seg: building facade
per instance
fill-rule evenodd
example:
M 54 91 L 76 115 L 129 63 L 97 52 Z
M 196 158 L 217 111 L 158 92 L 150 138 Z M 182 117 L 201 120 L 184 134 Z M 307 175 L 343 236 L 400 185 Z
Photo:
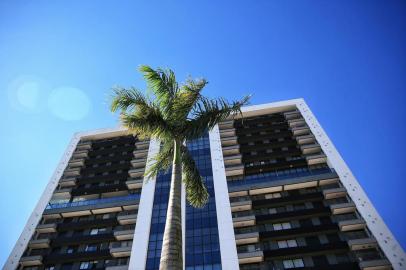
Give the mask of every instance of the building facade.
M 297 99 L 243 108 L 244 118 L 224 121 L 199 139 L 186 143 L 206 183 L 210 196 L 208 204 L 203 209 L 194 209 L 186 203 L 183 195 L 182 214 L 185 270 L 193 270 L 316 269 L 359 269 L 368 270 L 391 269 L 406 269 L 406 255 L 379 215 L 304 101 Z M 141 141 L 122 129 L 110 129 L 76 134 L 73 138 L 5 264 L 4 269 L 56 270 L 65 269 L 151 270 L 158 269 L 166 214 L 170 180 L 170 173 L 163 172 L 154 179 L 144 179 L 143 175 L 153 155 L 159 151 L 159 140 Z

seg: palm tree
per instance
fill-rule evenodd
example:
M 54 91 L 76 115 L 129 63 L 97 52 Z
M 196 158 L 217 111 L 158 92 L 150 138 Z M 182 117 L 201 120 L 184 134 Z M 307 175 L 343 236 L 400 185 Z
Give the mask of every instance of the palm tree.
M 184 84 L 178 84 L 173 71 L 169 69 L 153 69 L 148 66 L 141 66 L 140 70 L 146 80 L 148 89 L 147 95 L 134 88 L 115 88 L 111 106 L 113 112 L 120 110 L 120 119 L 123 126 L 140 138 L 157 138 L 161 143 L 161 148 L 159 152 L 153 159 L 152 164 L 144 174 L 148 177 L 154 176 L 161 170 L 168 170 L 172 168 L 171 182 L 167 214 L 160 261 L 160 269 L 183 269 L 182 240 L 181 195 L 182 180 L 185 185 L 187 201 L 194 207 L 204 207 L 209 197 L 207 190 L 194 161 L 185 145 L 185 141 L 201 137 L 208 129 L 212 129 L 217 123 L 241 112 L 241 107 L 249 101 L 249 95 L 240 101 L 229 103 L 222 98 L 210 99 L 200 94 L 207 83 L 206 79 L 188 79 Z

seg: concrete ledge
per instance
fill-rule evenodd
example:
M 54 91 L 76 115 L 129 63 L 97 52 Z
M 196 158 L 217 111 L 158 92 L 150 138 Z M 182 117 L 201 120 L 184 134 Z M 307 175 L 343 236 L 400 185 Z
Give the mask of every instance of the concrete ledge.
M 250 244 L 254 243 L 258 243 L 259 241 L 259 233 L 257 232 L 251 232 L 253 233 L 236 234 L 235 238 L 236 240 L 236 244 L 239 245 Z
M 264 260 L 264 256 L 262 251 L 256 251 L 252 252 L 240 253 L 238 255 L 239 263 L 241 264 L 245 264 L 261 262 Z
M 381 259 L 377 260 L 372 260 L 360 262 L 359 265 L 362 270 L 388 270 L 392 269 L 391 265 L 389 261 L 385 259 Z
M 233 218 L 233 223 L 234 227 L 240 227 L 251 226 L 256 224 L 256 220 L 254 215 L 250 215 L 250 216 L 237 217 Z
M 360 239 L 356 239 L 350 240 L 348 242 L 349 247 L 350 245 L 351 250 L 357 250 L 368 249 L 373 248 L 377 246 L 377 242 L 376 239 L 372 238 L 364 238 Z

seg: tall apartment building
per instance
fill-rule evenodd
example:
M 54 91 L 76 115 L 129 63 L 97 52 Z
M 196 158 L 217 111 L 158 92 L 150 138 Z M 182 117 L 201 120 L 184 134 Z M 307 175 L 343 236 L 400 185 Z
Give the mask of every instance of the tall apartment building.
M 406 255 L 377 212 L 304 101 L 297 99 L 243 108 L 244 120 L 238 118 L 221 123 L 201 138 L 187 143 L 211 194 L 208 204 L 203 209 L 193 209 L 183 200 L 184 265 L 186 270 L 314 269 L 351 270 L 406 269 Z M 144 179 L 143 174 L 149 163 L 149 158 L 159 151 L 159 141 L 142 141 L 120 129 L 80 133 L 75 135 L 9 257 L 3 269 L 57 270 L 64 269 L 153 270 L 158 268 L 166 215 L 170 175 L 163 172 L 154 179 Z

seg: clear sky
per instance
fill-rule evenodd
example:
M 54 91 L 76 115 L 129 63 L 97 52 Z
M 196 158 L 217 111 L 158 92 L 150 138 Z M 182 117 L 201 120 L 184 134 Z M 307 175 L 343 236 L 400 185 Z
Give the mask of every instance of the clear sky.
M 1 181 L 0 198 L 0 266 L 4 262 L 41 194 L 73 133 L 78 131 L 117 126 L 117 118 L 108 111 L 108 96 L 113 85 L 145 87 L 136 68 L 141 64 L 173 68 L 181 82 L 190 75 L 209 79 L 206 95 L 235 99 L 249 93 L 253 94 L 252 103 L 256 104 L 301 97 L 305 99 L 352 170 L 389 227 L 404 247 L 406 247 L 405 144 L 406 86 L 406 1 L 354 0 L 322 1 L 168 1 L 28 1 L 2 0 L 0 4 L 0 177 Z

